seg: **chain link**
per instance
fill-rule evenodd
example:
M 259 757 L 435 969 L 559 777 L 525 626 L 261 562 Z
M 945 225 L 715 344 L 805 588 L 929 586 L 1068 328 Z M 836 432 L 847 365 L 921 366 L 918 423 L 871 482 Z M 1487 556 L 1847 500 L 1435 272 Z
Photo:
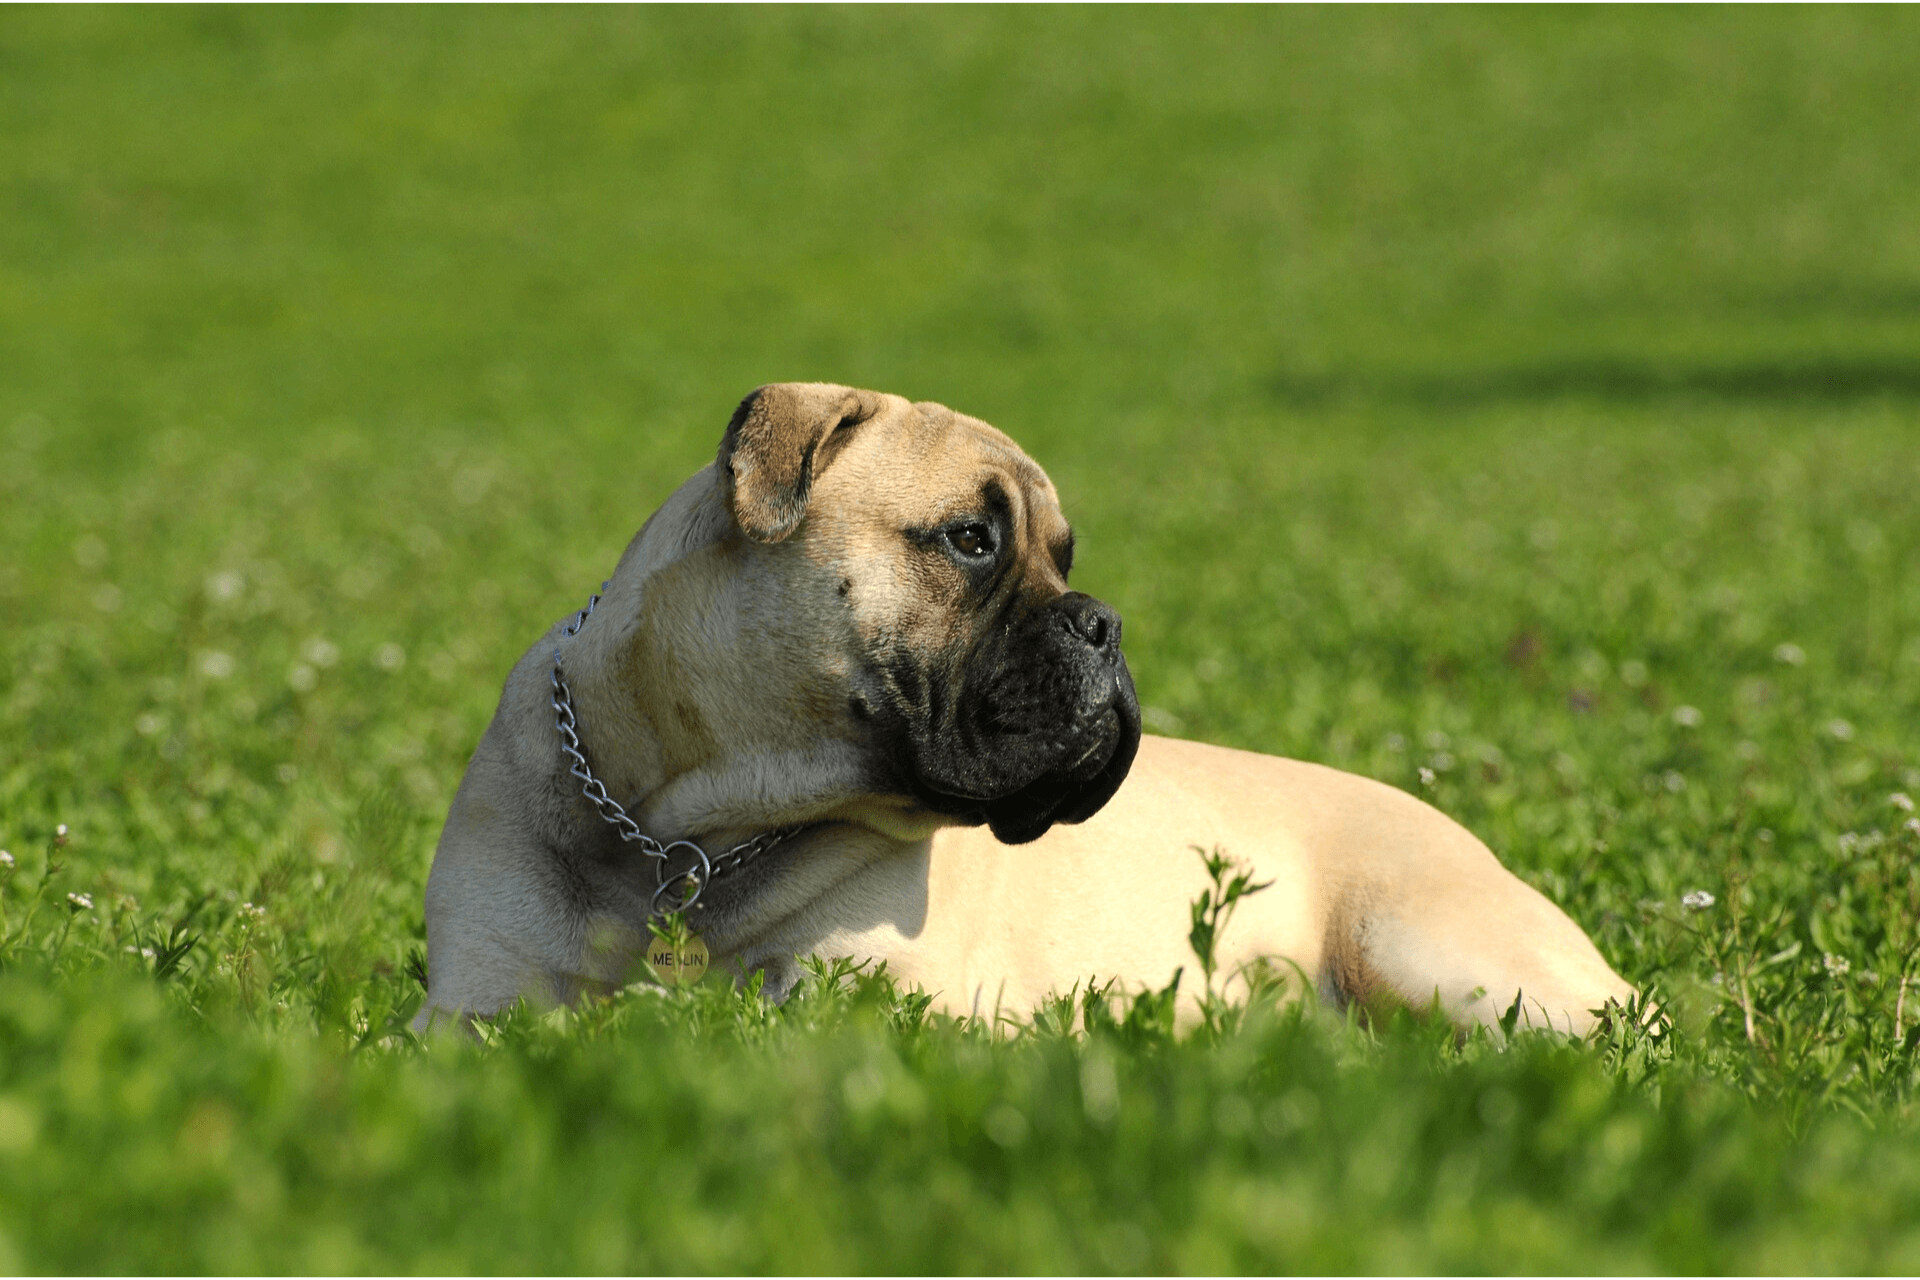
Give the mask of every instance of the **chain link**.
M 562 754 L 571 762 L 567 773 L 581 781 L 583 794 L 605 822 L 615 827 L 622 841 L 638 845 L 640 852 L 655 862 L 656 887 L 651 900 L 652 914 L 660 915 L 689 909 L 711 881 L 727 876 L 796 834 L 802 827 L 777 828 L 754 837 L 718 855 L 710 855 L 695 842 L 683 840 L 662 843 L 645 834 L 589 767 L 579 735 L 579 724 L 569 688 L 563 676 L 560 648 L 553 652 L 552 699 Z M 575 637 L 602 597 L 596 593 L 563 632 L 563 639 Z M 680 855 L 692 854 L 692 862 L 686 870 L 669 874 L 669 865 Z

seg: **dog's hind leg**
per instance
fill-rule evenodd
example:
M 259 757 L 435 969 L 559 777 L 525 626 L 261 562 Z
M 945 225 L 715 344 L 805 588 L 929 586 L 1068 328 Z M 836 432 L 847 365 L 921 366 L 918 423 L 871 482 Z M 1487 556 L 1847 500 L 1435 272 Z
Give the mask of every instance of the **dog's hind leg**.
M 1504 1015 L 1515 1012 L 1515 1028 L 1549 1029 L 1577 1036 L 1586 1036 L 1609 1001 L 1623 1003 L 1636 993 L 1614 972 L 1585 933 L 1552 902 L 1482 852 L 1484 856 L 1444 874 L 1354 884 L 1332 903 L 1325 949 L 1323 990 L 1341 1002 L 1376 1011 L 1388 1000 L 1423 1010 L 1437 1003 L 1448 1018 L 1463 1029 L 1476 1023 L 1498 1032 Z

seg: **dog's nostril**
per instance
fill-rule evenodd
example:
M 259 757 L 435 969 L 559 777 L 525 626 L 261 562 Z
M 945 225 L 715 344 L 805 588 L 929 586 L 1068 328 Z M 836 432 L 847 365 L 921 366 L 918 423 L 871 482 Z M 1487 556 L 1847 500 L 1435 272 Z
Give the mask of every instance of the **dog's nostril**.
M 1113 610 L 1098 600 L 1079 595 L 1065 610 L 1067 621 L 1073 632 L 1093 649 L 1104 652 L 1117 647 L 1120 629 L 1120 620 Z

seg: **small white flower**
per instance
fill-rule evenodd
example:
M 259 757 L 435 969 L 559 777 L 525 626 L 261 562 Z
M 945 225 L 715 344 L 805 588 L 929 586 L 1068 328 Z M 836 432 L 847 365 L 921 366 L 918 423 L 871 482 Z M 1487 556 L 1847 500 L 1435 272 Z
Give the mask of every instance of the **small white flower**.
M 1666 790 L 1671 793 L 1677 794 L 1686 789 L 1687 781 L 1684 775 L 1675 770 L 1668 770 L 1662 777 L 1661 781 Z
M 1842 742 L 1851 741 L 1855 735 L 1855 728 L 1849 721 L 1837 717 L 1825 725 L 1826 732 L 1837 740 Z
M 1712 893 L 1703 889 L 1697 889 L 1682 895 L 1682 904 L 1687 910 L 1696 912 L 1705 910 L 1713 906 L 1716 900 Z
M 235 571 L 224 571 L 210 576 L 206 582 L 207 594 L 215 599 L 223 601 L 235 599 L 241 592 L 245 583 L 242 576 Z
M 1837 846 L 1840 853 L 1849 856 L 1853 854 L 1859 849 L 1861 842 L 1859 835 L 1853 832 L 1845 832 L 1837 838 Z
M 1790 643 L 1781 643 L 1774 651 L 1774 659 L 1781 664 L 1793 666 L 1803 665 L 1806 660 L 1805 651 L 1797 645 Z
M 0 849 L 0 869 L 11 869 L 15 867 L 15 858 L 8 850 Z
M 1920 818 L 1914 818 L 1909 820 L 1903 825 L 1903 829 L 1920 838 Z
M 1830 976 L 1837 977 L 1845 976 L 1850 970 L 1850 961 L 1845 958 L 1828 953 L 1823 955 L 1823 965 L 1826 971 Z
M 324 639 L 316 637 L 307 641 L 302 647 L 302 656 L 310 663 L 317 667 L 325 668 L 333 666 L 338 660 L 339 652 L 336 646 Z
M 69 892 L 67 898 L 70 904 L 77 910 L 91 910 L 93 906 L 93 901 L 90 894 Z
M 307 692 L 315 687 L 318 677 L 314 667 L 303 662 L 292 665 L 287 678 L 289 686 L 297 692 Z
M 240 913 L 245 916 L 257 921 L 264 918 L 267 913 L 265 908 L 249 902 L 241 903 Z
M 1889 796 L 1889 803 L 1894 807 L 1902 812 L 1911 813 L 1915 811 L 1915 803 L 1909 795 L 1901 792 L 1896 792 Z
M 1672 714 L 1676 724 L 1686 728 L 1696 728 L 1702 723 L 1703 715 L 1699 709 L 1690 705 L 1682 705 L 1675 708 Z
M 406 664 L 406 651 L 398 644 L 389 642 L 381 645 L 376 651 L 374 658 L 375 664 L 385 671 L 397 671 Z
M 134 723 L 136 731 L 143 736 L 150 737 L 155 736 L 166 726 L 161 717 L 151 712 L 146 712 L 137 717 Z
M 212 679 L 226 679 L 233 674 L 235 667 L 234 658 L 224 651 L 211 650 L 202 654 L 199 661 L 199 670 L 206 676 Z
M 1435 783 L 1437 774 L 1432 769 L 1424 766 L 1419 768 L 1418 774 L 1422 786 L 1432 787 Z
M 139 953 L 144 959 L 151 960 L 156 959 L 156 953 L 154 949 L 150 947 L 141 947 Z
M 63 839 L 67 837 L 69 828 L 66 824 L 60 823 L 56 825 L 56 838 Z

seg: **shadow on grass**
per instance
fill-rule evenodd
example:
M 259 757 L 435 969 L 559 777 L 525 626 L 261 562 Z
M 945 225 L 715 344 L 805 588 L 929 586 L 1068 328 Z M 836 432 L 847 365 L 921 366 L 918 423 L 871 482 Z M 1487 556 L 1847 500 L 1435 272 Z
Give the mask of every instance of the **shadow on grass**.
M 1736 364 L 1694 367 L 1605 359 L 1568 361 L 1523 367 L 1466 369 L 1450 373 L 1384 373 L 1342 372 L 1323 374 L 1276 373 L 1266 381 L 1266 391 L 1275 401 L 1292 409 L 1316 409 L 1347 401 L 1417 403 L 1460 408 L 1511 402 L 1574 399 L 1632 402 L 1675 396 L 1703 396 L 1735 401 L 1850 401 L 1883 397 L 1920 398 L 1920 359 L 1874 358 Z

